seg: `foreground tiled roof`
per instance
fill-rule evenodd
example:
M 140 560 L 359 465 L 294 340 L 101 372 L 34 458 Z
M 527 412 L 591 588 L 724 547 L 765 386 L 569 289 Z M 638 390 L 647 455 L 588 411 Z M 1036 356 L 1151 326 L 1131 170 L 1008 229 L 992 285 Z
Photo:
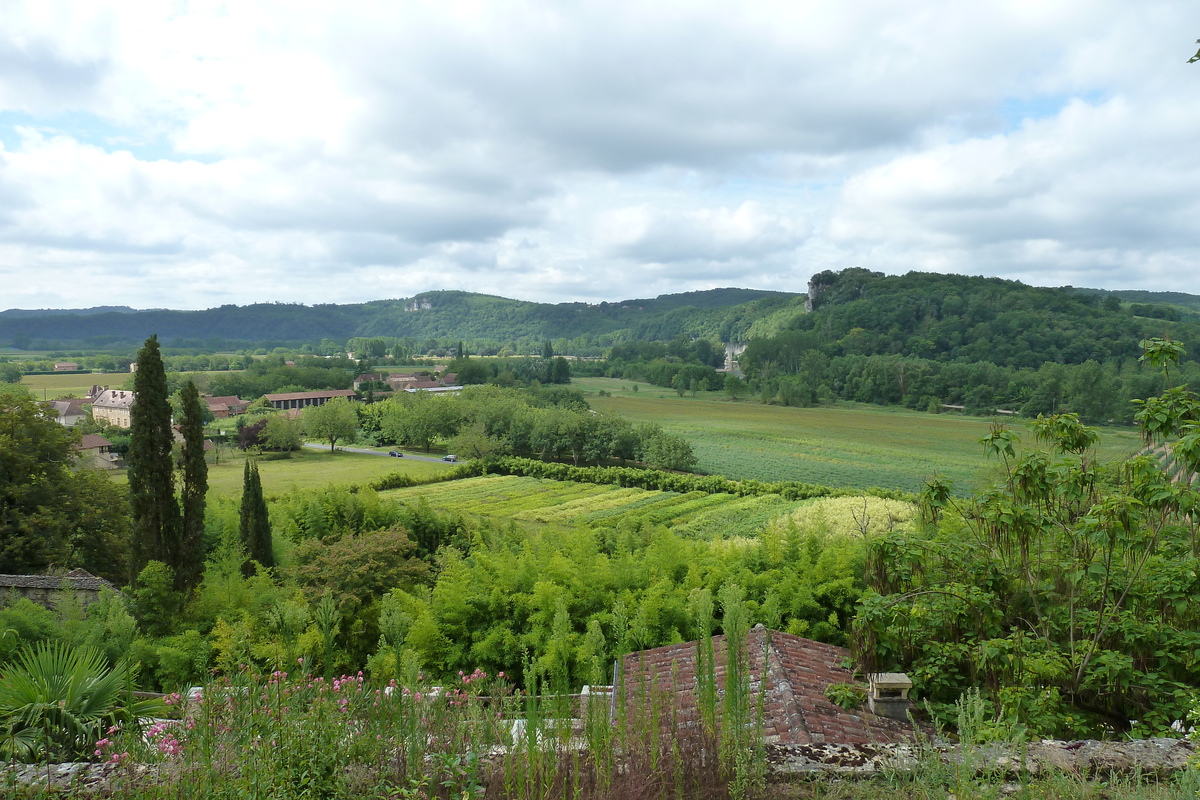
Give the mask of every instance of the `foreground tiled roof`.
M 31 575 L 14 575 L 0 574 L 0 589 L 12 588 L 61 589 L 66 582 L 78 589 L 99 591 L 105 588 L 114 589 L 118 588 L 108 580 L 96 577 L 81 569 L 76 569 L 63 576 Z
M 87 450 L 107 446 L 111 446 L 112 442 L 108 440 L 104 437 L 97 434 L 84 434 L 78 446 L 79 450 Z
M 833 743 L 860 744 L 905 741 L 912 737 L 912 726 L 873 714 L 864 707 L 850 712 L 827 700 L 825 693 L 830 684 L 858 684 L 850 670 L 842 666 L 851 654 L 843 648 L 756 626 L 747 636 L 746 653 L 750 688 L 755 697 L 763 691 L 763 729 L 767 741 L 785 744 L 812 744 Z M 653 696 L 674 699 L 676 720 L 698 720 L 698 687 L 696 677 L 697 641 L 661 647 L 627 655 L 622 662 L 622 685 L 628 702 L 639 702 L 632 698 Z M 713 643 L 717 695 L 724 695 L 727 658 L 725 636 L 714 636 Z M 718 701 L 718 716 L 723 703 Z

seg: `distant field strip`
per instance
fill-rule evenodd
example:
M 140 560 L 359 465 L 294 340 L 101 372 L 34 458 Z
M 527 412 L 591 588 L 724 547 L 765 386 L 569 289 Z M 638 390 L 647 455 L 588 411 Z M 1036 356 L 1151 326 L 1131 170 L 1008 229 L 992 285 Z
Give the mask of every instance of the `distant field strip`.
M 709 539 L 756 535 L 772 519 L 789 515 L 810 501 L 788 501 L 777 495 L 738 497 L 733 494 L 693 492 L 685 494 L 602 485 L 574 483 L 515 476 L 483 476 L 456 481 L 380 492 L 382 497 L 412 503 L 422 498 L 433 508 L 528 522 L 607 527 L 626 521 L 639 520 L 644 525 L 665 525 L 693 537 Z
M 996 464 L 987 460 L 979 440 L 987 433 L 992 420 L 955 414 L 926 414 L 899 408 L 845 404 L 807 408 L 789 408 L 745 401 L 731 402 L 721 393 L 700 393 L 698 397 L 681 397 L 672 391 L 611 378 L 585 378 L 572 383 L 586 392 L 596 392 L 587 399 L 595 409 L 615 412 L 635 422 L 658 423 L 669 432 L 683 436 L 692 445 L 702 471 L 735 479 L 802 482 L 845 488 L 881 487 L 919 493 L 926 479 L 940 473 L 954 482 L 956 493 L 964 495 L 996 478 Z M 1109 461 L 1127 457 L 1141 447 L 1138 435 L 1131 429 L 1103 428 L 1098 458 Z M 1006 420 L 1027 447 L 1035 443 L 1023 420 Z M 636 394 L 629 389 L 635 384 L 641 388 Z

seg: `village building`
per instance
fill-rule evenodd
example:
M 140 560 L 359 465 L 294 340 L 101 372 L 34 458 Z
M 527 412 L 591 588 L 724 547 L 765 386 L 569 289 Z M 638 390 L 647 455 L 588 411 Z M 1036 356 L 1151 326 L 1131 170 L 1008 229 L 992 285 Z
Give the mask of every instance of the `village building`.
M 214 418 L 221 419 L 245 413 L 249 406 L 249 401 L 243 400 L 236 396 L 206 397 L 202 398 Z
M 116 469 L 118 465 L 118 457 L 113 451 L 113 443 L 99 434 L 85 434 L 80 442 L 76 447 L 81 457 L 81 465 L 101 469 Z
M 54 371 L 78 371 L 79 367 L 78 363 L 70 362 L 58 362 L 53 365 Z
M 745 646 L 745 679 L 753 706 L 762 700 L 762 723 L 765 742 L 783 744 L 866 744 L 910 741 L 914 728 L 907 720 L 907 689 L 886 710 L 887 716 L 870 710 L 877 705 L 866 703 L 875 687 L 861 684 L 844 664 L 850 661 L 851 654 L 846 649 L 758 626 L 747 634 Z M 627 655 L 620 662 L 619 688 L 630 708 L 664 699 L 673 704 L 671 714 L 664 714 L 664 719 L 674 718 L 679 725 L 700 724 L 701 687 L 698 678 L 700 641 L 660 647 Z M 712 674 L 717 696 L 724 696 L 728 659 L 725 635 L 712 637 Z M 825 693 L 833 685 L 862 688 L 864 706 L 850 710 L 835 704 Z M 717 701 L 715 711 L 719 719 L 724 704 Z M 891 693 L 893 683 L 884 690 Z
M 7 594 L 15 594 L 50 609 L 54 609 L 66 592 L 73 592 L 81 604 L 85 606 L 97 600 L 104 590 L 118 591 L 116 586 L 108 580 L 94 576 L 82 569 L 75 569 L 63 576 L 35 575 L 0 575 L 0 598 Z
M 373 383 L 386 383 L 383 375 L 376 373 L 368 373 L 357 376 L 354 380 L 353 385 L 354 391 L 359 391 L 364 384 Z
M 136 398 L 134 392 L 125 390 L 104 390 L 99 396 L 93 399 L 92 406 L 92 415 L 94 420 L 103 420 L 116 427 L 128 429 L 131 425 L 130 413 Z
M 49 401 L 48 406 L 55 412 L 58 423 L 67 427 L 72 427 L 87 418 L 87 411 L 85 406 L 91 402 L 88 398 L 66 398 L 62 399 Z
M 265 397 L 275 409 L 280 410 L 302 409 L 309 407 L 324 405 L 329 400 L 340 397 L 352 400 L 358 396 L 355 391 L 351 389 L 344 390 L 328 390 L 301 392 L 266 394 Z

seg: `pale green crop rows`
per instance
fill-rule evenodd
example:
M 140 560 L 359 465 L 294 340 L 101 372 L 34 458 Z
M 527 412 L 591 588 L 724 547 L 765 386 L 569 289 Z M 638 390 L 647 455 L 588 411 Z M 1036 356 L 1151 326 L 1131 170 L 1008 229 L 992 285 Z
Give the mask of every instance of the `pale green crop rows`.
M 412 504 L 422 498 L 434 508 L 495 518 L 508 518 L 524 522 L 608 527 L 620 524 L 664 525 L 688 536 L 707 539 L 755 536 L 774 519 L 785 519 L 810 501 L 789 501 L 777 495 L 739 497 L 729 494 L 677 493 L 509 476 L 485 476 L 462 480 L 382 492 L 384 497 Z

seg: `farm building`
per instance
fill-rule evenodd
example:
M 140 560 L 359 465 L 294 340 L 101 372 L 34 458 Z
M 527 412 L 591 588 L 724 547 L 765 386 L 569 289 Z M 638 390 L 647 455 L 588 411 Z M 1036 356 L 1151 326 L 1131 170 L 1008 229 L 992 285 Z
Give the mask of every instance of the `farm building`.
M 319 391 L 266 394 L 265 398 L 278 410 L 302 409 L 309 407 L 322 405 L 332 399 L 340 397 L 353 400 L 357 397 L 356 391 L 349 389 L 343 390 L 325 390 Z

